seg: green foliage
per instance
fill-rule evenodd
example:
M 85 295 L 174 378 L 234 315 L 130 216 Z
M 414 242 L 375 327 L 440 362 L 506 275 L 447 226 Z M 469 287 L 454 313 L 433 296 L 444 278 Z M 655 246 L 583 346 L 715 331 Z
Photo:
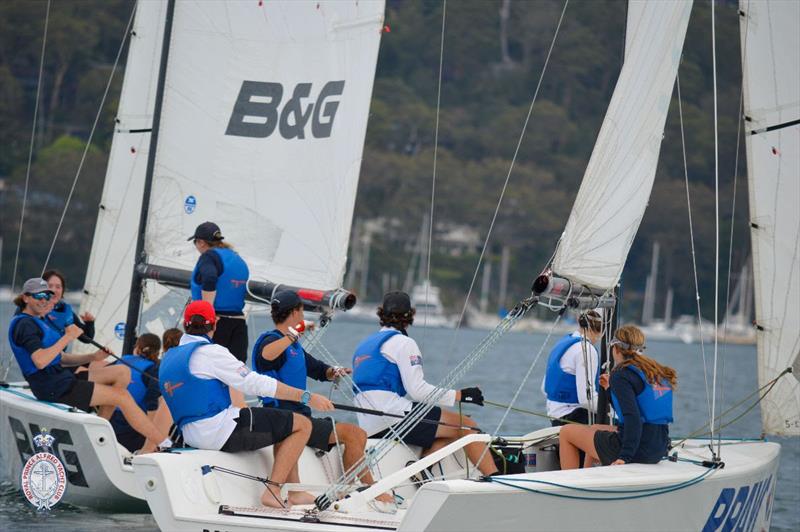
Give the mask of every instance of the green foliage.
M 528 294 L 531 280 L 548 261 L 566 222 L 616 82 L 623 58 L 626 2 L 619 0 L 570 2 L 527 128 L 523 127 L 563 4 L 562 0 L 511 0 L 506 42 L 501 41 L 501 0 L 465 0 L 449 2 L 444 40 L 438 147 L 435 134 L 442 20 L 442 2 L 387 0 L 386 24 L 391 28 L 382 38 L 355 217 L 399 219 L 400 227 L 378 236 L 371 249 L 371 295 L 381 290 L 385 272 L 395 285 L 402 283 L 424 214 L 429 213 L 435 147 L 437 151 L 435 223 L 470 225 L 484 240 L 506 177 L 510 176 L 485 257 L 498 270 L 503 245 L 512 249 L 508 297 L 515 300 Z M 52 2 L 29 198 L 24 227 L 19 276 L 37 274 L 48 249 L 133 6 L 132 0 Z M 0 1 L 0 178 L 8 178 L 2 192 L 3 283 L 10 282 L 34 107 L 46 1 Z M 714 174 L 710 10 L 707 3 L 695 3 L 679 75 L 697 255 L 705 313 L 711 313 L 714 259 Z M 626 301 L 637 302 L 647 274 L 653 242 L 660 241 L 662 262 L 659 292 L 675 287 L 675 313 L 694 311 L 694 292 L 677 98 L 672 99 L 652 202 L 633 247 L 624 276 Z M 73 286 L 79 285 L 85 272 L 122 75 L 118 72 L 50 264 L 65 270 Z M 717 38 L 723 274 L 726 268 L 740 95 L 738 18 L 735 4 L 723 3 L 717 9 Z M 445 302 L 459 308 L 473 275 L 480 247 L 455 255 L 433 241 L 432 277 L 444 290 Z M 748 257 L 745 183 L 740 179 L 737 201 L 735 268 Z M 515 167 L 509 167 L 522 135 Z M 638 315 L 639 309 L 627 308 L 628 317 Z M 739 155 L 739 171 L 743 173 L 744 157 Z

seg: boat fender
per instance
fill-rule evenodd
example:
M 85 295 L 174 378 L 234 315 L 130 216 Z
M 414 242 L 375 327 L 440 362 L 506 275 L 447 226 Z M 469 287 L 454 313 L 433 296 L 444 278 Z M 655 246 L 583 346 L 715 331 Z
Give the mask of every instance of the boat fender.
M 203 489 L 206 496 L 212 503 L 219 504 L 221 497 L 220 489 L 212 468 L 208 464 L 201 467 Z

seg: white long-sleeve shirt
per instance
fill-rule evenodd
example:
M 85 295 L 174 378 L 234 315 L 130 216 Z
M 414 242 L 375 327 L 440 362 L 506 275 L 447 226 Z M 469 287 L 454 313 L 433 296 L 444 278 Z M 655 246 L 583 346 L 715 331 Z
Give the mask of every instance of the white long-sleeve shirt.
M 356 395 L 354 401 L 355 405 L 362 408 L 380 410 L 388 413 L 404 415 L 412 408 L 413 401 L 422 401 L 431 393 L 440 389 L 424 381 L 424 376 L 421 352 L 416 342 L 412 338 L 398 333 L 392 337 L 381 346 L 381 354 L 390 362 L 397 365 L 407 395 L 402 397 L 392 391 L 376 390 L 369 390 Z M 365 414 L 357 414 L 358 424 L 370 435 L 377 433 L 398 422 L 397 418 L 384 417 Z M 447 390 L 437 403 L 442 406 L 453 406 L 455 402 L 456 390 Z M 388 331 L 394 329 L 384 326 L 380 331 Z
M 210 343 L 196 348 L 189 360 L 189 369 L 191 374 L 201 379 L 216 379 L 248 395 L 274 397 L 277 391 L 277 382 L 274 378 L 252 371 L 226 348 L 217 344 Z M 215 450 L 221 449 L 235 428 L 240 408 L 232 406 L 212 417 L 188 423 L 182 429 L 185 442 L 192 446 L 200 449 Z M 208 341 L 206 337 L 184 334 L 180 340 L 180 345 L 201 341 Z
M 595 378 L 599 357 L 596 349 L 590 342 L 581 340 L 569 347 L 560 360 L 560 367 L 566 373 L 576 376 L 576 387 L 578 403 L 565 403 L 552 401 L 548 399 L 546 403 L 547 414 L 552 417 L 559 418 L 564 416 L 581 407 L 593 412 L 597 412 L 597 391 L 595 385 Z M 587 395 L 587 374 L 590 385 L 591 399 Z M 541 390 L 545 393 L 545 383 L 543 378 Z M 580 337 L 580 333 L 576 331 L 571 336 Z M 584 356 L 584 344 L 587 348 Z

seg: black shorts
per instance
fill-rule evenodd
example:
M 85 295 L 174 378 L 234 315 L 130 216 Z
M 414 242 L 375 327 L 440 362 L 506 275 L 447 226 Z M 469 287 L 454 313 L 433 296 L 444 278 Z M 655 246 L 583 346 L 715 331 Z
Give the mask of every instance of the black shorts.
M 617 432 L 607 431 L 596 431 L 593 440 L 595 449 L 602 465 L 606 466 L 618 459 L 621 451 L 621 442 Z
M 261 449 L 282 441 L 292 433 L 293 425 L 293 413 L 289 411 L 264 407 L 253 407 L 240 410 L 236 426 L 221 450 L 225 452 L 237 452 Z
M 441 407 L 435 406 L 423 418 L 429 422 L 421 421 L 402 439 L 406 444 L 415 445 L 427 449 L 431 447 L 435 439 L 438 426 L 436 423 L 440 421 L 442 413 Z M 391 435 L 391 431 L 387 428 L 371 436 L 373 438 L 383 438 Z M 414 403 L 415 408 L 419 403 Z
M 313 448 L 326 452 L 328 452 L 335 444 L 329 443 L 331 433 L 333 432 L 334 424 L 333 420 L 330 418 L 318 418 L 310 417 L 312 428 L 310 436 L 306 445 Z
M 216 326 L 213 338 L 214 343 L 226 347 L 236 358 L 244 363 L 247 363 L 248 351 L 248 331 L 246 319 L 242 317 L 234 317 L 220 316 Z
M 560 426 L 568 424 L 570 422 L 580 423 L 585 425 L 589 425 L 589 414 L 587 409 L 583 408 L 577 408 L 561 418 L 551 420 L 551 426 Z
M 90 381 L 75 379 L 69 389 L 59 397 L 53 401 L 71 406 L 87 412 L 90 410 L 90 404 L 94 389 L 95 384 Z

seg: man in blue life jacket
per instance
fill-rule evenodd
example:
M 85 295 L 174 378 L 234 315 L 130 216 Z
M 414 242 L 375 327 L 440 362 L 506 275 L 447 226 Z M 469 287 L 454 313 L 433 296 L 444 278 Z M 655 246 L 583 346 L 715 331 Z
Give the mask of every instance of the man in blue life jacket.
M 353 358 L 353 380 L 356 387 L 355 405 L 361 408 L 378 410 L 392 414 L 406 415 L 415 405 L 441 390 L 425 381 L 423 370 L 422 355 L 416 343 L 407 333 L 407 328 L 413 324 L 415 311 L 406 292 L 394 291 L 384 295 L 383 301 L 377 312 L 382 328 L 368 337 L 356 348 Z M 402 438 L 405 443 L 422 447 L 425 456 L 473 432 L 459 426 L 476 427 L 476 423 L 470 418 L 440 407 L 451 406 L 458 402 L 483 405 L 483 394 L 479 388 L 471 387 L 460 390 L 445 390 L 437 406 L 433 407 L 425 416 L 426 422 L 420 422 Z M 358 413 L 358 423 L 371 437 L 380 438 L 390 434 L 390 427 L 398 422 L 396 418 Z M 474 442 L 464 447 L 468 457 L 485 476 L 498 472 L 492 456 L 483 443 Z
M 40 400 L 65 404 L 87 411 L 93 406 L 108 409 L 108 417 L 118 406 L 131 426 L 162 447 L 170 447 L 172 443 L 163 431 L 158 430 L 137 405 L 126 389 L 78 378 L 73 372 L 65 368 L 61 363 L 77 365 L 106 359 L 107 353 L 101 349 L 90 355 L 77 355 L 62 352 L 65 347 L 84 332 L 76 324 L 68 325 L 65 332 L 61 334 L 47 322 L 46 316 L 50 306 L 49 301 L 52 293 L 43 279 L 34 277 L 23 284 L 23 292 L 13 300 L 19 309 L 9 325 L 8 337 L 12 350 L 33 395 Z
M 542 386 L 542 390 L 546 397 L 547 412 L 553 426 L 559 426 L 570 422 L 589 424 L 589 411 L 596 412 L 599 369 L 599 355 L 593 344 L 601 338 L 603 330 L 603 320 L 598 312 L 591 310 L 581 314 L 578 318 L 578 330 L 561 338 L 552 349 L 550 353 Z
M 306 391 L 308 377 L 323 382 L 337 380 L 341 375 L 353 373 L 351 369 L 329 366 L 305 351 L 299 340 L 306 326 L 302 301 L 295 291 L 283 290 L 274 295 L 271 306 L 271 316 L 276 328 L 262 334 L 256 341 L 252 355 L 252 367 L 261 374 L 270 376 L 285 384 Z M 313 418 L 309 407 L 293 401 L 277 400 L 270 397 L 259 397 L 265 406 L 272 406 L 303 414 L 311 420 L 312 428 L 307 445 L 322 452 L 327 452 L 337 444 L 344 446 L 342 461 L 345 470 L 349 470 L 354 464 L 363 459 L 367 438 L 366 432 L 357 426 L 349 423 L 334 423 L 332 418 Z M 374 483 L 369 469 L 365 469 L 360 478 L 363 483 L 369 485 Z M 393 497 L 388 494 L 383 494 L 375 499 L 384 503 L 394 503 Z M 299 475 L 295 469 L 289 478 L 289 482 L 299 482 Z
M 306 416 L 281 409 L 258 407 L 240 409 L 232 404 L 228 387 L 234 387 L 243 393 L 299 403 L 321 411 L 333 410 L 333 404 L 323 396 L 285 385 L 272 378 L 252 371 L 225 347 L 211 342 L 217 320 L 213 307 L 208 301 L 193 301 L 184 311 L 184 333 L 179 345 L 168 350 L 162 358 L 159 371 L 159 385 L 173 419 L 180 429 L 187 444 L 200 449 L 235 452 L 256 450 L 273 445 L 275 458 L 269 482 L 260 501 L 267 506 L 285 509 L 286 505 L 313 503 L 314 496 L 306 492 L 290 491 L 287 503 L 280 498 L 280 484 L 286 483 L 311 433 L 311 423 Z
M 191 296 L 193 301 L 204 300 L 212 303 L 218 318 L 217 325 L 212 340 L 217 344 L 224 346 L 240 361 L 247 363 L 248 339 L 247 322 L 243 312 L 249 276 L 249 270 L 245 262 L 224 239 L 218 225 L 207 221 L 197 226 L 194 233 L 188 240 L 193 242 L 200 256 L 192 273 L 191 282 Z M 240 407 L 245 407 L 244 397 L 236 390 L 231 389 L 233 403 Z

